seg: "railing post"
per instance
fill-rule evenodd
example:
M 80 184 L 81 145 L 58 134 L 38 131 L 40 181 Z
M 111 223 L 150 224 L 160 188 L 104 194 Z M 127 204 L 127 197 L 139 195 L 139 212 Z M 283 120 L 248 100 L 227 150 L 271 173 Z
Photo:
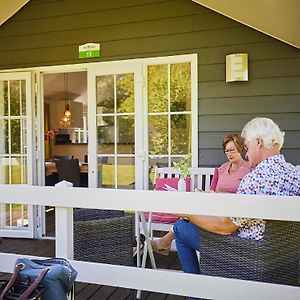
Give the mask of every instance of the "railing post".
M 55 210 L 55 256 L 64 258 L 69 259 L 73 259 L 74 255 L 73 248 L 73 207 L 56 207 Z M 61 181 L 54 186 L 58 188 L 73 187 L 72 183 L 65 181 Z

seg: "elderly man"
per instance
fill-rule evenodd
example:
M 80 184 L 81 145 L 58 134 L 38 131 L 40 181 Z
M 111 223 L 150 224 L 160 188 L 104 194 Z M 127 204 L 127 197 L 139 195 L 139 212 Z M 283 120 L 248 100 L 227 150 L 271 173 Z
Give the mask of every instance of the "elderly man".
M 267 118 L 255 118 L 246 124 L 242 132 L 242 136 L 245 140 L 246 155 L 254 170 L 244 177 L 240 184 L 237 194 L 284 195 L 300 195 L 300 169 L 285 161 L 284 157 L 280 152 L 284 139 L 284 134 L 272 120 Z M 200 250 L 201 246 L 200 235 L 200 230 L 204 229 L 211 232 L 222 235 L 228 235 L 235 234 L 242 238 L 256 240 L 260 240 L 263 236 L 265 228 L 265 221 L 261 219 L 256 219 L 233 217 L 222 217 L 191 215 L 184 215 L 190 221 L 180 220 L 174 224 L 174 230 L 176 245 L 180 261 L 184 272 L 189 273 L 200 274 L 198 260 L 196 254 L 196 250 Z

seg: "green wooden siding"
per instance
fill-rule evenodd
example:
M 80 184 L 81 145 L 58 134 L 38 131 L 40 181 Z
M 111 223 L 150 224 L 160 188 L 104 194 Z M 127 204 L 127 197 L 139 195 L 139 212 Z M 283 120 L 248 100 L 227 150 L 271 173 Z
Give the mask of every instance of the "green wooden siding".
M 198 53 L 198 90 L 199 102 L 198 113 L 199 135 L 199 166 L 213 166 L 222 163 L 225 159 L 221 149 L 221 142 L 224 135 L 230 132 L 239 132 L 247 121 L 256 116 L 267 116 L 273 118 L 286 133 L 286 140 L 283 151 L 286 155 L 288 160 L 296 164 L 300 163 L 300 50 L 283 43 L 188 0 L 122 0 L 106 1 L 92 0 L 88 1 L 70 0 L 31 0 L 23 9 L 0 27 L 0 70 L 38 66 L 72 64 L 86 62 L 107 61 L 194 53 Z M 249 82 L 225 83 L 225 54 L 244 52 L 249 53 Z M 78 60 L 78 46 L 87 42 L 101 42 L 101 57 L 96 59 Z

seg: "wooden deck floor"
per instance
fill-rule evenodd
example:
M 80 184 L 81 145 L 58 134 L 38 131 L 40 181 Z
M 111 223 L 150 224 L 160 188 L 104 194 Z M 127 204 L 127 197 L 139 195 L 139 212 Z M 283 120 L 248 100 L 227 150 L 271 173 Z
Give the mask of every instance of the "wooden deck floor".
M 9 253 L 33 255 L 38 256 L 53 257 L 55 252 L 55 245 L 53 240 L 42 240 L 22 239 L 4 238 L 0 246 L 0 252 Z M 130 299 L 130 290 L 127 289 L 105 286 L 76 282 L 75 287 L 75 299 L 78 300 L 121 300 Z M 180 270 L 180 266 L 176 252 L 170 252 L 169 256 L 163 256 L 158 253 L 155 257 L 158 268 Z M 187 299 L 186 297 L 146 292 L 148 291 L 142 291 L 142 300 L 180 300 Z M 0 273 L 0 281 L 9 278 L 10 274 Z

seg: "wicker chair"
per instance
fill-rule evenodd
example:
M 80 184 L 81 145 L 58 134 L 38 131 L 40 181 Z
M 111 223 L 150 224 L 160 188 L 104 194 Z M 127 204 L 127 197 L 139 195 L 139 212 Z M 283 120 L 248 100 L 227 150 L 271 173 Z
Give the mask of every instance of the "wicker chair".
M 125 216 L 123 211 L 96 210 L 90 209 L 76 209 L 74 212 L 74 256 L 76 260 L 113 264 L 131 266 L 133 266 L 133 247 L 134 225 L 134 219 L 133 215 Z
M 253 241 L 240 238 L 236 236 L 222 236 L 203 231 L 201 233 L 201 242 L 200 265 L 201 273 L 205 275 L 233 278 L 273 283 L 293 285 L 299 285 L 300 238 L 300 222 L 276 221 L 267 221 L 265 234 L 263 240 L 259 241 Z

